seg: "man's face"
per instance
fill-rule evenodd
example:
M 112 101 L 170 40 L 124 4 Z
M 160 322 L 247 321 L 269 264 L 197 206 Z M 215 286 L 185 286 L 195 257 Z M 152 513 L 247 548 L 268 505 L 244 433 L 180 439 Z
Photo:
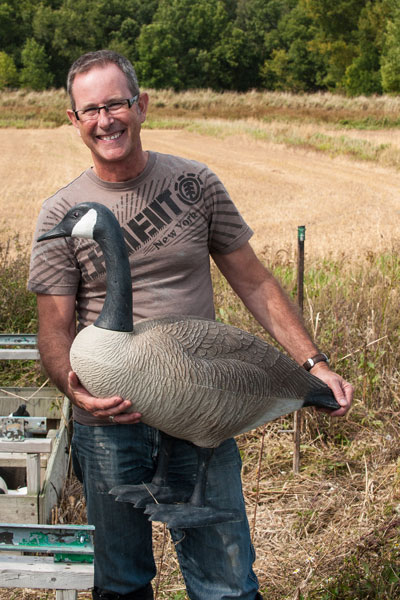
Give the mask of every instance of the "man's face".
M 68 116 L 73 124 L 78 130 L 83 141 L 91 151 L 95 166 L 95 170 L 99 177 L 108 180 L 120 180 L 124 178 L 121 174 L 125 170 L 129 179 L 129 173 L 135 170 L 135 164 L 142 159 L 142 151 L 140 139 L 141 124 L 145 119 L 148 99 L 146 94 L 141 94 L 138 103 L 134 103 L 131 108 L 122 111 L 114 116 L 102 109 L 97 119 L 90 121 L 77 120 L 72 110 L 67 111 Z M 76 75 L 72 88 L 76 109 L 80 110 L 103 105 L 130 98 L 134 95 L 130 90 L 124 73 L 114 64 L 109 64 L 104 67 L 95 67 L 87 72 Z M 120 173 L 113 178 L 112 173 Z

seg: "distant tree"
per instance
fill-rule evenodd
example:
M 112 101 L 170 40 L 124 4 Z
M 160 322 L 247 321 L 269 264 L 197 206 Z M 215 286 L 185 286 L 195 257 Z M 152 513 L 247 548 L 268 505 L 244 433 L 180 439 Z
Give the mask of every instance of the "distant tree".
M 311 43 L 316 32 L 316 28 L 302 5 L 296 5 L 290 12 L 283 15 L 278 24 L 277 29 L 266 37 L 266 46 L 272 48 L 270 58 L 265 61 L 261 69 L 262 84 L 268 89 L 287 90 L 295 92 L 314 91 L 318 88 L 317 82 L 324 70 L 323 62 L 318 52 L 314 50 Z
M 61 87 L 65 84 L 66 72 L 68 68 L 68 62 L 64 56 L 54 47 L 54 37 L 57 30 L 59 8 L 52 6 L 48 3 L 41 2 L 36 9 L 32 22 L 33 36 L 38 43 L 44 48 L 48 59 L 49 70 L 54 75 L 53 84 L 57 87 Z
M 7 87 L 13 87 L 18 85 L 18 73 L 13 58 L 4 52 L 0 51 L 0 89 L 3 89 Z
M 347 67 L 343 81 L 344 88 L 348 95 L 354 96 L 365 95 L 378 94 L 382 92 L 382 87 L 379 58 L 374 51 L 363 53 L 355 58 L 349 67 Z
M 278 62 L 278 53 L 283 58 L 283 53 L 276 52 L 284 47 L 278 32 L 278 25 L 284 15 L 288 14 L 296 5 L 298 0 L 238 0 L 237 15 L 235 24 L 244 34 L 246 41 L 244 48 L 246 64 L 250 66 L 243 74 L 241 85 L 242 89 L 265 86 L 267 80 L 264 68 L 266 61 L 271 60 L 275 57 Z M 271 88 L 270 82 L 267 87 Z
M 133 61 L 134 63 L 137 57 L 136 46 L 136 40 L 140 33 L 140 24 L 133 18 L 127 17 L 122 22 L 115 32 L 110 33 L 110 38 L 107 47 L 128 57 Z
M 48 2 L 43 2 L 38 6 L 33 19 L 34 36 L 44 47 L 49 58 L 49 64 L 57 86 L 65 85 L 65 81 L 68 69 L 74 60 L 83 53 L 104 48 L 108 48 L 121 52 L 134 62 L 137 58 L 136 41 L 142 26 L 151 22 L 154 13 L 158 5 L 158 0 L 105 0 L 59 0 L 50 6 Z
M 49 72 L 48 61 L 44 48 L 35 39 L 31 38 L 26 41 L 21 54 L 23 67 L 20 74 L 20 82 L 23 87 L 35 90 L 43 90 L 51 86 L 53 81 L 53 75 Z
M 32 18 L 35 8 L 35 3 L 31 0 L 0 0 L 0 50 L 4 51 L 15 59 L 16 63 L 20 60 L 21 50 L 26 39 L 32 35 Z
M 16 44 L 15 33 L 13 36 L 13 26 L 15 22 L 15 11 L 13 7 L 7 2 L 0 2 L 0 32 L 1 48 L 8 52 L 12 51 Z
M 360 13 L 366 4 L 367 0 L 319 0 L 299 0 L 313 22 L 316 28 L 315 34 L 309 48 L 319 54 L 324 62 L 324 70 L 317 82 L 320 86 L 333 90 L 343 90 L 345 86 L 344 80 L 346 71 L 358 54 L 357 42 L 356 38 Z
M 350 41 L 353 33 L 357 28 L 360 13 L 366 4 L 368 0 L 335 0 L 333 3 L 332 0 L 300 0 L 300 2 L 308 12 L 309 16 L 311 17 L 324 33 L 326 38 L 331 40 L 340 39 Z
M 139 57 L 136 63 L 136 69 L 141 85 L 157 89 L 166 88 L 171 88 L 177 90 L 184 88 L 182 69 L 179 66 L 180 44 L 173 34 L 170 33 L 163 23 L 155 22 L 142 28 L 137 44 L 137 49 Z
M 345 88 L 348 94 L 354 95 L 382 93 L 382 83 L 380 59 L 383 48 L 387 21 L 389 17 L 389 6 L 387 0 L 380 0 L 378 1 L 369 1 L 360 14 L 356 38 L 358 41 L 358 54 L 346 70 L 344 81 Z
M 400 8 L 395 3 L 391 5 L 392 13 L 387 25 L 387 32 L 385 38 L 384 46 L 381 59 L 381 70 L 383 91 L 391 93 L 400 93 Z
M 137 42 L 138 58 L 137 67 L 139 76 L 145 85 L 158 88 L 169 87 L 176 89 L 203 87 L 219 87 L 219 75 L 220 67 L 215 57 L 219 55 L 217 49 L 229 24 L 229 20 L 223 0 L 164 0 L 159 5 L 151 24 L 143 27 Z
M 228 17 L 229 21 L 232 22 L 234 21 L 236 17 L 238 4 L 239 0 L 222 0 L 223 2 L 224 7 Z
M 208 71 L 208 76 L 209 86 L 219 89 L 224 89 L 235 90 L 240 92 L 248 90 L 250 86 L 255 88 L 258 77 L 251 52 L 249 53 L 248 38 L 245 32 L 230 22 L 222 34 L 218 44 L 214 48 L 212 52 L 212 63 L 210 60 Z

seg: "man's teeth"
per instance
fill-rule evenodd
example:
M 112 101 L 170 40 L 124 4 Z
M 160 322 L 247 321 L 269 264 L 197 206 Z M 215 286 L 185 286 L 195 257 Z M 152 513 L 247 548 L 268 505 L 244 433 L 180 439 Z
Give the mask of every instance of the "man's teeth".
M 117 132 L 117 133 L 107 136 L 103 136 L 100 138 L 106 141 L 113 140 L 119 138 L 122 134 L 121 132 Z

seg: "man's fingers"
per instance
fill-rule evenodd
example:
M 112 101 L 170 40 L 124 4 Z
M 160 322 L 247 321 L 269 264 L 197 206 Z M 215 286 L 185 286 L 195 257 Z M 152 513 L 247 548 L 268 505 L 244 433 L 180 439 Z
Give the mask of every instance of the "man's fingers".
M 341 408 L 329 413 L 332 416 L 344 416 L 350 408 L 352 402 L 354 390 L 352 385 L 343 379 L 341 376 L 334 372 L 324 365 L 325 366 L 319 368 L 315 367 L 313 374 L 318 377 L 330 387 L 335 397 Z
M 98 417 L 107 417 L 127 411 L 131 406 L 131 402 L 116 395 L 106 398 L 98 398 L 93 396 L 83 387 L 79 381 L 77 374 L 71 371 L 68 376 L 69 387 L 75 403 L 80 407 Z
M 331 413 L 332 416 L 342 416 L 347 413 L 351 406 L 354 390 L 352 385 L 345 381 L 342 378 L 339 382 L 335 382 L 335 385 L 332 385 L 332 390 L 338 403 L 340 404 L 341 408 Z
M 121 413 L 115 416 L 114 418 L 114 422 L 120 424 L 136 424 L 140 422 L 142 414 L 136 412 L 134 413 Z

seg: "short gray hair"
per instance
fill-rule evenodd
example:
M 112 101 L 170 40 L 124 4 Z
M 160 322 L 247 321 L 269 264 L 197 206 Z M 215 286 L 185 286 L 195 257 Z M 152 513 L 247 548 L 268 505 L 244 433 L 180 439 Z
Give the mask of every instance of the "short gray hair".
M 106 49 L 87 53 L 79 57 L 72 65 L 68 73 L 67 80 L 67 89 L 71 102 L 72 109 L 75 110 L 75 103 L 72 92 L 72 87 L 76 74 L 87 72 L 96 67 L 104 67 L 109 63 L 117 65 L 126 77 L 129 88 L 133 96 L 139 93 L 139 86 L 136 73 L 134 68 L 130 61 L 122 55 L 114 51 Z

